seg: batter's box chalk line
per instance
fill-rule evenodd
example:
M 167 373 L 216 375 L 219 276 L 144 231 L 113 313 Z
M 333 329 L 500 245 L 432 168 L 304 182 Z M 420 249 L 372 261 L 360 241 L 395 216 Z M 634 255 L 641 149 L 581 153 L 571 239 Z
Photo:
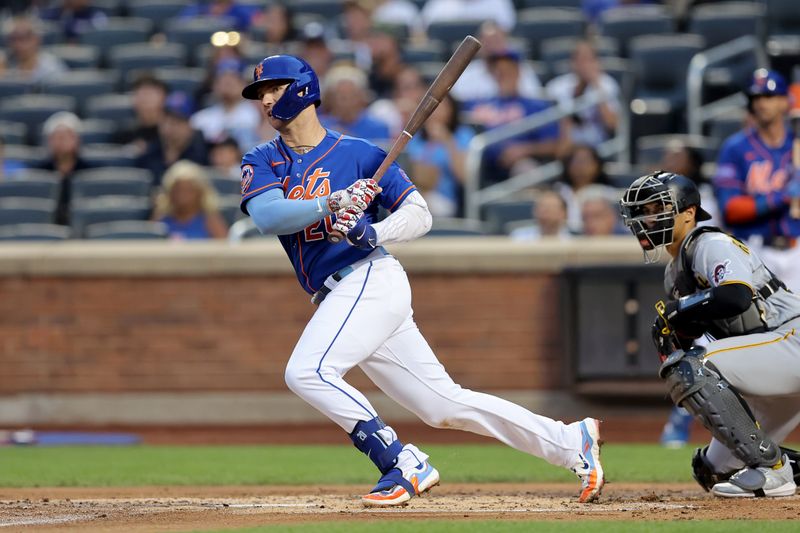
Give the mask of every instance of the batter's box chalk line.
M 354 512 L 363 513 L 419 513 L 434 514 L 493 513 L 561 513 L 572 510 L 593 513 L 625 512 L 666 510 L 697 509 L 698 507 L 693 505 L 679 504 L 647 503 L 631 503 L 623 505 L 581 505 L 566 509 L 563 505 L 531 508 L 505 508 L 469 509 L 453 510 L 429 507 L 417 507 L 410 505 L 400 508 L 380 508 L 360 509 Z

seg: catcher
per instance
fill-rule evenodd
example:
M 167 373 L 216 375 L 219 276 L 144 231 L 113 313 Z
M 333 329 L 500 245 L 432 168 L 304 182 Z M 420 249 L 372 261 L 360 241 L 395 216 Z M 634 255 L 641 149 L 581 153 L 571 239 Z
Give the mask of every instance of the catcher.
M 712 433 L 711 444 L 695 451 L 692 461 L 693 476 L 704 489 L 720 497 L 773 497 L 794 495 L 798 478 L 797 452 L 778 446 L 800 422 L 800 299 L 786 288 L 745 244 L 716 227 L 696 225 L 711 217 L 700 205 L 700 195 L 694 183 L 684 176 L 658 171 L 637 179 L 625 192 L 620 204 L 623 220 L 640 243 L 647 263 L 658 261 L 664 249 L 672 257 L 665 271 L 665 287 L 670 299 L 656 303 L 657 314 L 651 333 L 662 362 L 658 375 L 666 381 L 673 403 L 684 407 Z M 706 333 L 712 340 L 706 348 L 692 345 L 694 340 Z

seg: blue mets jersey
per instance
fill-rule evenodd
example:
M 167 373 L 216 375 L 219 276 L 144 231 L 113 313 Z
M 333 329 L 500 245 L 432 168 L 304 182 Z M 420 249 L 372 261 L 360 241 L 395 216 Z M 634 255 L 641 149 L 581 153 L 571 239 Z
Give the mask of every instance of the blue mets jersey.
M 747 222 L 725 224 L 737 238 L 744 239 L 757 235 L 765 238 L 775 236 L 800 236 L 800 220 L 792 219 L 790 215 L 789 203 L 784 190 L 792 176 L 792 148 L 793 136 L 788 131 L 784 141 L 780 147 L 770 147 L 765 144 L 754 128 L 748 128 L 730 136 L 722 146 L 718 160 L 717 172 L 712 181 L 720 209 L 727 217 L 732 215 L 733 199 L 743 196 L 749 196 L 755 202 L 752 220 Z
M 329 129 L 323 141 L 309 152 L 302 155 L 292 151 L 279 137 L 255 147 L 244 156 L 242 162 L 242 208 L 246 213 L 246 204 L 248 200 L 268 190 L 281 188 L 285 198 L 292 200 L 325 197 L 334 191 L 344 189 L 359 179 L 372 177 L 386 155 L 384 151 L 366 140 L 350 137 Z M 344 242 L 333 244 L 327 241 L 335 216 L 331 215 L 295 234 L 278 236 L 293 265 L 299 282 L 306 291 L 312 294 L 320 289 L 325 279 L 334 272 L 368 255 L 370 251 L 356 248 Z M 379 181 L 382 191 L 364 214 L 371 224 L 377 221 L 378 204 L 390 211 L 396 209 L 409 194 L 417 188 L 395 162 Z

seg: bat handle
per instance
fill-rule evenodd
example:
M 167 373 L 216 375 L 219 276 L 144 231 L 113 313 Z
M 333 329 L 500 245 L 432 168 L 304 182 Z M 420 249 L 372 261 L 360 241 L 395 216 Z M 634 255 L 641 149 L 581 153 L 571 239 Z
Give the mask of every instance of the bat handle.
M 341 232 L 337 230 L 333 230 L 330 234 L 329 232 L 327 239 L 329 243 L 337 244 L 340 242 L 344 241 L 345 237 L 345 235 Z

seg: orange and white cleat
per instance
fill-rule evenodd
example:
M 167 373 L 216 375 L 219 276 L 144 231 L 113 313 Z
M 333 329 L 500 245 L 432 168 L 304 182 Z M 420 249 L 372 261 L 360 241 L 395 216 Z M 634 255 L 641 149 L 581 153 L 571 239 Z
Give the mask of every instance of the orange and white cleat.
M 383 507 L 403 505 L 414 496 L 418 496 L 438 485 L 440 479 L 438 471 L 426 461 L 406 473 L 397 468 L 391 470 L 381 478 L 371 492 L 362 497 L 362 502 L 365 506 L 374 507 Z
M 592 502 L 597 500 L 605 483 L 604 473 L 600 459 L 600 449 L 601 445 L 599 427 L 599 421 L 592 418 L 587 418 L 580 422 L 580 426 L 582 437 L 582 444 L 578 459 L 571 469 L 580 479 L 582 484 L 578 502 L 583 503 Z

